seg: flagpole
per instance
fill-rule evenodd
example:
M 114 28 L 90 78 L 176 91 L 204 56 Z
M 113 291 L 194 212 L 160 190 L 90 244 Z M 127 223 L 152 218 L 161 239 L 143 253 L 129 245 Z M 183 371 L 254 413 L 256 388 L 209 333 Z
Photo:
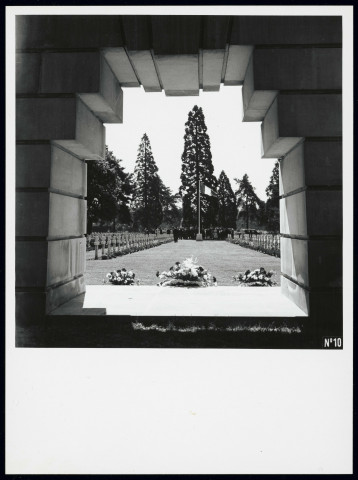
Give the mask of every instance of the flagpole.
M 198 228 L 198 232 L 196 236 L 196 240 L 198 241 L 202 241 L 202 235 L 200 232 L 200 179 L 199 166 L 198 151 L 197 130 L 198 127 L 196 122 L 195 138 L 196 144 L 196 149 L 195 153 L 196 159 L 196 173 L 198 181 Z
M 202 241 L 203 240 L 202 235 L 200 232 L 200 198 L 201 194 L 200 191 L 201 183 L 199 178 L 198 185 L 198 232 L 196 236 L 196 240 L 198 241 Z
M 198 233 L 200 236 L 200 189 L 201 185 L 200 184 L 200 180 L 199 180 L 198 197 Z

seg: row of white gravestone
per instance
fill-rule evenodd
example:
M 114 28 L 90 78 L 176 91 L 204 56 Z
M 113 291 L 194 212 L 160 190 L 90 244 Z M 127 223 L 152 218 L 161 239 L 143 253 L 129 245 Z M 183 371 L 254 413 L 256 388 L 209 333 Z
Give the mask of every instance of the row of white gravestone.
M 262 247 L 265 249 L 274 249 L 280 251 L 280 235 L 266 234 L 253 235 L 245 234 L 239 234 L 241 236 L 235 235 L 234 240 L 238 239 L 243 240 L 247 242 L 252 246 Z
M 87 250 L 91 249 L 92 245 L 94 246 L 95 254 L 95 259 L 99 259 L 99 250 L 101 250 L 101 258 L 105 259 L 114 257 L 128 253 L 154 247 L 173 240 L 173 234 L 153 234 L 131 233 L 127 232 L 125 233 L 109 233 L 103 234 L 97 233 L 93 233 L 87 236 L 86 243 Z

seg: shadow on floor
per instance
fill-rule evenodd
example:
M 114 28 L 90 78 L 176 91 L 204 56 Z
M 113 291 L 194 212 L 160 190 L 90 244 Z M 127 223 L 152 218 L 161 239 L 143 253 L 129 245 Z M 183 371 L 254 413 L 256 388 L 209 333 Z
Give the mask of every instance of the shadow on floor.
M 307 318 L 284 319 L 256 318 L 245 319 L 222 317 L 194 317 L 190 318 L 170 317 L 152 317 L 110 316 L 99 318 L 93 316 L 69 317 L 46 317 L 45 321 L 40 325 L 30 327 L 18 326 L 16 330 L 16 347 L 64 348 L 234 348 L 257 349 L 293 349 L 322 348 L 320 337 L 308 328 Z M 144 328 L 137 327 L 140 323 Z

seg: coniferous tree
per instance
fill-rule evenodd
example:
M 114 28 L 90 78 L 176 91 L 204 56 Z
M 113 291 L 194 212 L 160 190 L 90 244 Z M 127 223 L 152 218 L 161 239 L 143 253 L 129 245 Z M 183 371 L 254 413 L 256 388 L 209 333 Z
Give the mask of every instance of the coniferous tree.
M 132 206 L 133 212 L 134 226 L 138 228 L 144 228 L 148 230 L 153 230 L 162 222 L 162 206 L 160 200 L 160 195 L 161 181 L 158 173 L 158 169 L 153 156 L 149 139 L 146 133 L 142 137 L 138 150 L 138 153 L 134 173 L 134 190 Z
M 256 196 L 255 189 L 250 182 L 247 174 L 245 174 L 241 180 L 234 178 L 235 182 L 238 184 L 238 188 L 235 193 L 237 198 L 237 204 L 240 210 L 239 215 L 243 215 L 246 221 L 246 228 L 249 229 L 250 222 L 250 218 L 257 217 L 259 211 L 261 200 Z
M 113 223 L 113 227 L 115 231 L 116 222 L 128 224 L 131 223 L 131 218 L 129 205 L 133 191 L 132 174 L 126 173 L 121 164 L 122 160 L 117 159 L 106 145 L 105 158 L 102 160 L 95 160 L 87 161 L 87 233 L 92 233 L 92 224 L 99 221 Z
M 277 161 L 274 166 L 270 179 L 268 187 L 266 189 L 266 193 L 268 197 L 266 204 L 266 208 L 267 228 L 272 231 L 278 232 L 280 227 L 279 210 L 279 162 Z
M 236 202 L 236 198 L 231 186 L 230 182 L 227 176 L 223 170 L 220 174 L 218 181 L 218 225 L 225 228 L 236 228 L 237 209 Z
M 179 194 L 173 194 L 171 189 L 164 184 L 160 178 L 160 199 L 162 206 L 163 213 L 162 224 L 165 228 L 172 227 L 179 227 L 181 222 L 182 213 L 182 209 L 176 204 L 181 198 Z
M 207 129 L 202 108 L 195 105 L 188 115 L 188 119 L 185 124 L 184 147 L 184 151 L 182 155 L 182 167 L 180 192 L 183 200 L 183 226 L 187 227 L 190 226 L 196 227 L 198 224 L 198 201 L 199 181 L 215 191 L 217 186 L 217 181 L 214 175 L 209 135 L 207 133 Z M 200 198 L 200 214 L 202 229 L 216 223 L 218 204 L 217 198 L 202 194 Z

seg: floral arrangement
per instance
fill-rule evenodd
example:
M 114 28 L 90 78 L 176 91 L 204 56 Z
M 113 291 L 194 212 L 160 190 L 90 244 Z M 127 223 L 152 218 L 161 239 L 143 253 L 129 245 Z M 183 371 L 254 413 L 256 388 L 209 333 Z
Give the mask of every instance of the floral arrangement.
M 156 274 L 162 281 L 158 283 L 158 286 L 167 286 L 190 287 L 199 287 L 216 286 L 217 284 L 216 278 L 209 272 L 197 263 L 197 259 L 191 257 L 184 260 L 182 263 L 176 262 L 174 266 L 170 267 L 169 271 L 165 271 L 161 273 L 158 270 Z
M 116 271 L 113 271 L 107 274 L 106 277 L 108 280 L 104 282 L 110 281 L 109 282 L 115 285 L 132 285 L 135 283 L 139 284 L 139 281 L 135 282 L 135 273 L 131 271 L 128 271 L 124 268 L 123 268 Z
M 267 271 L 262 267 L 251 271 L 249 269 L 244 272 L 240 272 L 235 276 L 233 277 L 235 281 L 239 282 L 240 286 L 271 286 L 276 285 L 276 282 L 270 278 L 276 273 L 273 271 Z

